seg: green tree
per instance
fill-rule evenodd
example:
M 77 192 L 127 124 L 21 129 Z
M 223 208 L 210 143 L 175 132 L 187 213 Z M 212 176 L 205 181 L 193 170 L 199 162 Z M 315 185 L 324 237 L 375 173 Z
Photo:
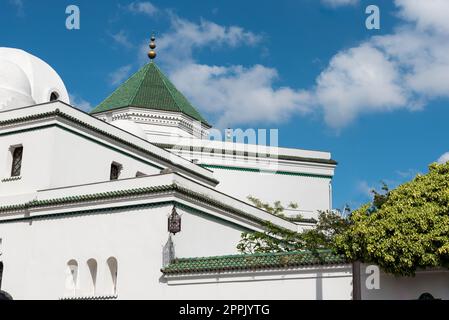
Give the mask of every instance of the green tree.
M 316 228 L 305 230 L 300 233 L 284 229 L 269 222 L 264 223 L 265 232 L 246 232 L 242 233 L 240 242 L 238 243 L 237 248 L 241 253 L 259 253 L 282 252 L 306 250 L 330 249 L 335 247 L 334 242 L 336 235 L 342 233 L 348 226 L 347 220 L 343 219 L 338 213 L 328 212 L 319 212 L 319 219 Z M 258 199 L 250 196 L 249 200 L 256 206 L 276 215 L 285 217 L 283 208 L 278 200 L 273 206 L 265 203 Z M 289 208 L 297 208 L 298 206 L 290 203 Z
M 363 206 L 350 215 L 350 225 L 348 229 L 335 237 L 336 247 L 350 259 L 377 264 L 385 271 L 396 275 L 414 275 L 418 268 L 449 266 L 449 163 L 440 165 L 435 164 L 429 165 L 429 173 L 425 175 L 419 175 L 411 181 L 400 186 L 390 192 L 387 187 L 384 194 L 374 193 L 374 201 Z
M 390 192 L 389 188 L 385 182 L 382 182 L 382 185 L 381 192 L 378 192 L 375 190 L 370 191 L 373 193 L 373 207 L 372 209 L 376 210 L 381 208 L 382 206 L 387 200 L 390 194 Z

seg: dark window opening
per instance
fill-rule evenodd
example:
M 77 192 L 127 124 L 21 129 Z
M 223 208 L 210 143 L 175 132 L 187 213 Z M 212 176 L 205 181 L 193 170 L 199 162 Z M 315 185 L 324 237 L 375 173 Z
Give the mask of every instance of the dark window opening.
M 136 173 L 136 177 L 143 177 L 147 176 L 147 175 L 139 171 Z
M 2 284 L 3 268 L 3 264 L 4 263 L 0 262 L 0 291 L 1 289 Z
M 111 165 L 110 176 L 110 180 L 118 180 L 118 179 L 120 175 L 121 169 L 122 171 L 122 167 L 121 165 L 116 163 L 112 163 Z
M 22 161 L 23 153 L 23 147 L 19 146 L 21 147 L 18 147 L 14 148 L 13 153 L 13 157 L 11 173 L 11 177 L 16 177 L 20 176 L 21 172 Z
M 56 92 L 52 92 L 50 97 L 50 101 L 55 101 L 59 99 L 59 94 Z

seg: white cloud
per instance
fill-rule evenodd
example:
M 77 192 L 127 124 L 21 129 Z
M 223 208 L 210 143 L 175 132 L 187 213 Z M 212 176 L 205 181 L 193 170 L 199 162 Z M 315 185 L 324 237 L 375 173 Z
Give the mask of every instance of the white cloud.
M 440 157 L 437 161 L 438 163 L 443 164 L 449 161 L 449 152 L 444 153 L 441 157 L 440 155 Z
M 321 0 L 323 4 L 333 7 L 337 7 L 350 5 L 354 5 L 358 3 L 360 1 L 358 0 Z
M 224 26 L 205 20 L 194 23 L 170 13 L 171 29 L 157 40 L 158 60 L 178 87 L 202 111 L 206 111 L 216 118 L 219 126 L 255 123 L 279 123 L 296 114 L 322 113 L 325 121 L 329 126 L 338 130 L 350 124 L 362 115 L 400 110 L 414 111 L 423 109 L 434 98 L 449 98 L 449 44 L 448 40 L 449 20 L 442 17 L 442 12 L 449 12 L 449 1 L 428 0 L 424 6 L 420 0 L 395 0 L 400 18 L 397 28 L 390 34 L 372 37 L 356 46 L 337 53 L 329 62 L 327 66 L 316 79 L 316 84 L 311 88 L 277 87 L 278 74 L 276 69 L 259 65 L 247 66 L 230 65 L 222 66 L 201 64 L 194 58 L 198 50 L 206 48 L 234 48 L 240 46 L 256 46 L 264 37 L 237 26 Z M 146 59 L 148 40 L 142 44 L 141 59 Z
M 292 114 L 309 112 L 308 105 L 309 95 L 303 91 L 297 91 L 290 88 L 274 88 L 273 84 L 278 75 L 276 70 L 259 65 L 246 68 L 239 66 L 224 67 L 201 65 L 192 63 L 173 72 L 170 76 L 177 87 L 188 96 L 194 105 L 200 106 L 202 110 L 212 114 L 219 115 L 216 126 L 223 128 L 232 125 L 262 122 L 267 123 L 276 123 L 287 120 Z
M 449 1 L 445 0 L 397 0 L 395 1 L 401 10 L 400 12 L 400 16 L 409 21 L 415 22 L 417 24 L 417 28 L 421 30 L 427 30 L 446 33 L 449 33 L 449 21 L 448 17 L 449 9 Z
M 403 107 L 407 100 L 406 93 L 400 84 L 400 79 L 394 64 L 386 58 L 382 52 L 368 44 L 364 44 L 340 53 L 333 57 L 328 67 L 317 79 L 316 100 L 323 108 L 326 123 L 332 127 L 339 128 L 346 125 L 361 113 L 390 110 Z
M 83 99 L 83 98 L 76 94 L 69 94 L 71 105 L 85 112 L 89 112 L 94 107 L 92 107 L 91 103 Z
M 288 119 L 292 114 L 309 112 L 309 93 L 287 87 L 276 88 L 275 83 L 278 78 L 277 70 L 260 65 L 245 67 L 238 65 L 219 66 L 199 64 L 194 60 L 194 51 L 206 47 L 216 47 L 225 46 L 229 48 L 240 46 L 253 46 L 259 43 L 263 37 L 237 26 L 223 26 L 203 19 L 198 24 L 181 18 L 171 14 L 171 30 L 157 41 L 160 61 L 169 72 L 170 78 L 180 90 L 201 110 L 216 117 L 216 126 L 221 127 L 261 122 L 268 123 L 277 123 Z M 141 49 L 148 51 L 146 42 Z
M 151 2 L 145 1 L 134 1 L 127 6 L 127 9 L 131 12 L 138 14 L 144 14 L 149 16 L 153 16 L 154 14 L 158 12 L 158 11 L 157 7 L 152 4 Z
M 126 48 L 130 48 L 134 46 L 128 38 L 128 36 L 124 30 L 122 30 L 115 34 L 112 34 L 111 36 L 116 43 L 121 45 Z
M 116 85 L 120 84 L 125 80 L 127 79 L 130 74 L 132 67 L 132 65 L 126 65 L 119 68 L 115 71 L 109 74 L 109 81 L 111 85 Z
M 173 14 L 170 14 L 171 27 L 170 31 L 157 40 L 158 50 L 161 54 L 160 56 L 170 67 L 175 67 L 179 64 L 183 64 L 193 62 L 193 52 L 197 49 L 207 47 L 215 47 L 224 46 L 234 48 L 238 46 L 252 46 L 260 42 L 262 37 L 237 26 L 232 26 L 226 27 L 207 20 L 201 19 L 199 23 L 195 23 L 179 17 Z M 149 50 L 147 40 L 143 46 L 145 51 Z
M 335 128 L 341 128 L 349 124 L 361 114 L 403 109 L 412 111 L 424 108 L 431 99 L 449 96 L 449 44 L 445 33 L 448 28 L 449 24 L 446 20 L 441 18 L 441 12 L 449 12 L 449 1 L 430 0 L 425 2 L 412 0 L 395 0 L 401 12 L 399 16 L 404 19 L 395 32 L 388 35 L 373 37 L 356 47 L 340 52 L 332 58 L 328 66 L 318 78 L 316 88 L 312 91 L 315 97 L 316 105 L 323 110 L 326 123 Z

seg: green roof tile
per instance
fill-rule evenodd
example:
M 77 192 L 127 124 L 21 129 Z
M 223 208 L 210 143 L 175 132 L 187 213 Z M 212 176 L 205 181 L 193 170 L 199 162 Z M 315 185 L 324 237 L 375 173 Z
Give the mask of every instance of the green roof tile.
M 161 270 L 165 274 L 182 274 L 212 272 L 239 271 L 268 269 L 289 268 L 318 265 L 327 265 L 344 264 L 348 262 L 343 255 L 336 254 L 330 250 L 318 250 L 317 252 L 305 251 L 297 252 L 275 253 L 253 254 L 247 254 L 224 256 L 197 258 L 184 258 L 176 259 L 169 265 Z
M 93 114 L 126 107 L 134 107 L 173 112 L 181 112 L 200 122 L 210 126 L 207 122 L 201 115 L 190 103 L 176 88 L 164 74 L 160 70 L 155 63 L 148 63 L 133 75 L 107 98 L 90 112 Z

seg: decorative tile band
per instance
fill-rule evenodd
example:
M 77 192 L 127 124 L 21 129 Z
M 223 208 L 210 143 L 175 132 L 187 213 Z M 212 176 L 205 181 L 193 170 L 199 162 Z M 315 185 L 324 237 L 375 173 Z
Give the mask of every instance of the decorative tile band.
M 244 254 L 212 257 L 192 258 L 181 258 L 173 260 L 169 265 L 160 271 L 166 275 L 192 274 L 197 273 L 214 273 L 263 270 L 269 269 L 292 268 L 298 268 L 307 266 L 326 265 L 333 265 L 346 264 L 347 260 L 343 255 L 337 254 L 330 250 L 323 249 L 314 251 L 303 251 L 275 253 Z
M 77 297 L 66 297 L 59 299 L 62 301 L 74 301 L 81 300 L 79 301 L 86 300 L 114 300 L 118 299 L 118 296 L 116 295 L 107 295 L 103 296 L 91 296 L 81 297 L 83 296 Z
M 93 194 L 60 198 L 44 200 L 34 200 L 27 203 L 0 207 L 0 213 L 19 211 L 45 207 L 56 206 L 77 203 L 116 199 L 124 198 L 128 198 L 146 195 L 150 195 L 171 192 L 176 192 L 198 201 L 229 212 L 254 222 L 262 226 L 267 222 L 262 219 L 211 198 L 179 186 L 175 184 L 160 186 L 126 190 L 108 192 Z M 26 218 L 19 218 L 0 221 L 0 224 L 25 220 L 45 218 L 53 215 L 43 215 Z M 112 210 L 109 208 L 103 209 L 93 209 L 85 212 L 92 213 L 104 210 Z M 75 215 L 80 213 L 78 212 L 59 214 L 60 215 Z M 131 205 L 126 208 L 140 207 L 138 205 Z M 184 207 L 191 208 L 180 203 L 180 207 Z M 280 219 L 289 221 L 281 217 L 277 217 Z M 199 212 L 210 215 L 201 211 Z
M 9 182 L 21 180 L 23 178 L 20 176 L 16 176 L 14 177 L 6 178 L 1 180 L 1 182 Z

